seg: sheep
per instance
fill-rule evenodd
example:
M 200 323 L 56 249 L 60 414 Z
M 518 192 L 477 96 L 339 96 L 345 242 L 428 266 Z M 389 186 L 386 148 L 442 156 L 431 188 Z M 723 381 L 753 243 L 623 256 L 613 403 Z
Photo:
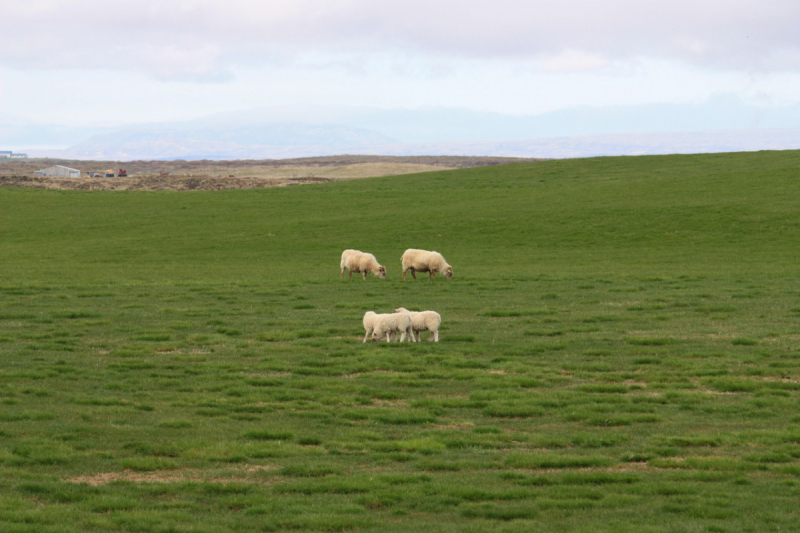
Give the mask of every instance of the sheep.
M 412 320 L 412 334 L 417 331 L 417 341 L 421 341 L 421 331 L 430 331 L 429 341 L 439 342 L 438 330 L 441 323 L 441 316 L 436 311 L 431 311 L 413 312 L 401 307 L 395 310 L 396 313 L 403 313 L 409 315 Z
M 363 323 L 366 333 L 363 342 L 366 342 L 369 336 L 371 336 L 374 330 L 378 315 L 372 311 L 367 311 L 363 318 Z
M 378 263 L 374 255 L 356 250 L 348 249 L 343 252 L 340 263 L 340 279 L 343 279 L 343 274 L 345 269 L 349 269 L 349 278 L 352 279 L 352 272 L 362 273 L 363 279 L 366 279 L 367 273 L 371 273 L 381 278 L 386 278 L 386 269 Z
M 444 274 L 446 278 L 451 279 L 453 274 L 452 266 L 448 264 L 442 255 L 438 252 L 413 249 L 407 249 L 401 258 L 403 271 L 403 280 L 405 280 L 407 271 L 410 270 L 414 279 L 416 280 L 415 271 L 425 272 L 429 272 L 429 279 L 435 278 L 435 273 L 439 272 Z
M 382 314 L 376 315 L 372 336 L 374 341 L 376 342 L 385 337 L 387 342 L 391 342 L 391 334 L 401 333 L 400 342 L 404 341 L 407 334 L 412 342 L 416 342 L 414 335 L 411 317 L 407 314 L 403 313 L 392 313 L 390 314 Z

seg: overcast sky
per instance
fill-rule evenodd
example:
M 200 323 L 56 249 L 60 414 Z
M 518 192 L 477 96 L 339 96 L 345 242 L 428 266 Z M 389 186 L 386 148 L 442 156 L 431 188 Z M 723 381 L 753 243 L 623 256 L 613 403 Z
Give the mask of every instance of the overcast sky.
M 389 108 L 398 107 L 448 106 L 516 114 L 535 114 L 568 107 L 638 104 L 658 102 L 699 103 L 720 92 L 736 95 L 746 102 L 769 106 L 800 103 L 800 0 L 427 0 L 423 1 L 309 0 L 5 0 L 0 9 L 0 112 L 27 120 L 70 125 L 115 124 L 195 118 L 217 112 L 265 106 L 304 105 L 363 105 Z

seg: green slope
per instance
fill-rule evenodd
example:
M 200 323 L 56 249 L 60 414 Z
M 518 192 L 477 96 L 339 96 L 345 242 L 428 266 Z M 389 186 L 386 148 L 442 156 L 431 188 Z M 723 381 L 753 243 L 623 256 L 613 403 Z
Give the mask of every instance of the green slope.
M 796 529 L 800 476 L 800 268 L 798 264 L 800 151 L 554 161 L 267 190 L 173 193 L 55 191 L 0 188 L 0 531 L 551 531 L 759 531 Z M 398 307 L 439 310 L 443 318 L 439 344 L 363 344 L 363 312 L 388 312 Z M 400 256 L 407 247 L 437 249 L 455 267 L 453 280 L 400 280 Z M 339 280 L 339 256 L 345 247 L 371 251 L 388 269 L 388 279 Z
M 765 152 L 738 154 L 594 159 L 543 162 L 279 189 L 185 193 L 65 192 L 18 189 L 2 189 L 2 269 L 17 280 L 46 280 L 50 274 L 74 278 L 169 280 L 176 276 L 192 279 L 256 279 L 268 272 L 282 277 L 300 268 L 310 279 L 325 279 L 337 265 L 339 252 L 346 247 L 369 249 L 396 275 L 402 251 L 410 246 L 442 250 L 460 274 L 470 277 L 517 273 L 551 273 L 554 269 L 578 274 L 603 270 L 620 273 L 702 272 L 731 268 L 792 272 L 797 261 L 798 219 L 796 204 L 798 152 Z

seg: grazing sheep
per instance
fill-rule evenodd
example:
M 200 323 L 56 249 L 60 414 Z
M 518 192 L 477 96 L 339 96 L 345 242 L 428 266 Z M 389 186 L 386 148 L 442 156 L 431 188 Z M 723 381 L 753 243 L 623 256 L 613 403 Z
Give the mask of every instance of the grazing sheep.
M 365 312 L 363 319 L 363 324 L 366 332 L 365 337 L 363 342 L 366 342 L 369 336 L 371 336 L 374 330 L 378 315 L 372 311 Z
M 421 341 L 421 331 L 430 331 L 429 341 L 439 342 L 438 330 L 441 323 L 441 316 L 436 311 L 431 311 L 413 312 L 401 307 L 395 310 L 398 313 L 408 314 L 412 320 L 412 326 L 413 332 L 417 332 L 417 341 Z
M 340 276 L 342 280 L 345 269 L 349 269 L 349 278 L 352 279 L 352 272 L 361 273 L 365 280 L 367 273 L 371 273 L 381 278 L 386 278 L 386 269 L 378 263 L 374 255 L 356 250 L 348 249 L 343 252 L 341 258 L 340 267 L 341 271 Z
M 403 280 L 405 280 L 406 273 L 409 269 L 414 279 L 416 279 L 415 272 L 416 271 L 429 273 L 429 279 L 435 278 L 435 273 L 439 272 L 444 274 L 447 279 L 452 278 L 453 273 L 452 266 L 448 264 L 440 253 L 433 251 L 429 251 L 414 249 L 407 249 L 401 258 L 403 271 Z
M 399 342 L 403 342 L 407 334 L 412 342 L 416 342 L 413 331 L 412 321 L 409 315 L 402 313 L 394 313 L 390 314 L 382 314 L 376 315 L 377 318 L 375 322 L 372 335 L 373 341 L 377 342 L 381 339 L 385 337 L 387 342 L 391 342 L 391 335 L 399 333 L 401 334 Z

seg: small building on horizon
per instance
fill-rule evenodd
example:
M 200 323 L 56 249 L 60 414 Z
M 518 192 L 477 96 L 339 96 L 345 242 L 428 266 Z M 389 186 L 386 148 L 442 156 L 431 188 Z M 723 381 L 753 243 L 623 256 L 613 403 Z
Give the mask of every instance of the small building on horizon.
M 13 153 L 13 151 L 0 151 L 0 158 L 27 158 L 27 154 L 19 153 Z
M 79 170 L 59 165 L 56 165 L 33 172 L 35 176 L 56 177 L 61 177 L 78 178 L 81 174 Z

